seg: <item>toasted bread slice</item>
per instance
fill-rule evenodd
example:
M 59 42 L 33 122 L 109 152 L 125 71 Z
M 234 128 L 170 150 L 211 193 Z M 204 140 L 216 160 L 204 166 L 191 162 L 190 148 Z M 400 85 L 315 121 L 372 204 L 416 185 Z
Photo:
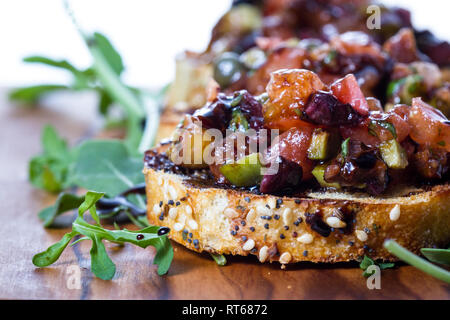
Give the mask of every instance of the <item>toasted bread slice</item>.
M 144 172 L 146 178 L 148 206 L 148 219 L 151 224 L 165 226 L 171 229 L 170 238 L 192 250 L 199 252 L 205 251 L 213 253 L 240 255 L 256 255 L 261 262 L 270 261 L 278 261 L 283 264 L 301 261 L 322 262 L 338 262 L 356 260 L 367 254 L 374 259 L 397 260 L 383 248 L 384 239 L 393 239 L 406 248 L 417 253 L 423 247 L 441 247 L 450 243 L 450 184 L 445 184 L 423 189 L 404 190 L 388 197 L 370 197 L 366 195 L 337 192 L 312 192 L 300 197 L 280 197 L 246 191 L 194 184 L 192 175 L 177 174 L 146 166 Z

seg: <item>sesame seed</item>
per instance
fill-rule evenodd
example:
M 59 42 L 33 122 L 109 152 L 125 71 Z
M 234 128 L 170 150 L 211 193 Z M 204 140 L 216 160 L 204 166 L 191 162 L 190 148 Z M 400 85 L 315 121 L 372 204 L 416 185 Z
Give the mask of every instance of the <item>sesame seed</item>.
M 280 234 L 280 238 L 283 239 L 285 239 L 285 235 L 284 234 Z
M 160 217 L 159 215 L 159 220 L 162 220 L 160 221 L 164 220 L 164 212 L 161 212 Z
M 239 230 L 239 226 L 237 225 L 233 228 L 237 231 Z
M 175 219 L 177 216 L 177 208 L 170 208 L 168 212 L 168 214 L 171 219 Z
M 193 237 L 193 233 L 189 233 L 189 237 L 192 238 Z
M 174 200 L 170 199 L 169 201 L 168 199 L 168 205 L 174 205 Z
M 298 226 L 301 222 L 302 224 L 303 220 L 300 216 L 293 224 L 296 226 Z
M 294 231 L 292 234 L 292 237 L 296 238 L 298 235 L 298 233 Z
M 231 230 L 230 234 L 231 232 L 231 235 L 235 236 L 237 233 L 235 230 Z
M 270 198 L 268 202 L 269 207 L 270 205 L 269 209 L 272 208 L 272 209 L 276 207 L 276 200 L 274 198 Z
M 187 205 L 186 208 L 186 214 L 191 215 L 192 213 L 192 207 L 189 205 Z
M 264 226 L 265 229 L 269 229 L 269 225 L 267 222 Z
M 289 230 L 289 226 L 285 225 L 284 228 L 285 230 Z
M 281 217 L 277 214 L 275 214 L 274 217 L 275 220 L 279 220 L 280 218 Z
M 335 228 L 342 228 L 346 227 L 346 223 L 338 218 L 336 217 L 331 216 L 326 219 L 326 222 L 330 227 Z
M 177 199 L 178 197 L 178 195 L 174 187 L 170 185 L 168 187 L 168 191 L 171 198 L 173 199 Z
M 363 242 L 367 240 L 368 238 L 368 236 L 366 232 L 360 230 L 356 230 L 355 232 L 356 236 L 358 239 L 359 240 Z
M 224 211 L 224 213 L 227 217 L 231 218 L 235 218 L 239 216 L 239 215 L 234 209 L 230 208 L 226 208 Z
M 253 226 L 249 228 L 253 233 L 255 230 L 255 228 Z
M 268 204 L 267 204 L 264 206 L 268 209 L 270 209 L 270 205 Z
M 184 229 L 183 232 L 184 234 L 188 234 L 189 231 L 186 229 Z
M 285 208 L 283 211 L 282 216 L 283 214 L 283 221 L 285 225 L 290 224 L 290 223 L 292 220 L 292 210 L 289 208 Z
M 289 252 L 285 252 L 282 254 L 281 255 L 279 259 L 279 262 L 282 264 L 286 264 L 290 262 L 292 258 L 291 254 Z
M 306 250 L 304 251 L 303 252 L 303 256 L 307 257 L 308 255 L 308 251 Z
M 178 206 L 182 203 L 179 201 L 178 201 L 174 204 L 177 206 Z
M 257 252 L 257 248 L 256 247 L 250 250 L 252 251 L 249 252 L 253 253 L 256 253 Z
M 175 223 L 173 226 L 174 230 L 177 231 L 181 231 L 183 227 L 184 226 L 180 223 Z
M 270 220 L 272 219 L 272 217 L 267 215 L 265 216 L 261 216 L 261 219 Z
M 370 233 L 370 229 L 366 227 L 364 229 L 364 233 L 365 231 L 368 235 Z
M 246 224 L 245 220 L 243 220 L 240 222 L 242 226 L 245 226 Z
M 194 230 L 198 229 L 198 225 L 196 221 L 194 220 L 189 220 L 188 222 L 188 226 L 193 230 Z
M 159 203 L 159 207 L 162 207 L 163 203 L 163 201 L 160 201 Z
M 297 204 L 300 204 L 301 202 L 301 200 L 300 199 L 296 199 L 293 201 Z
M 248 237 L 247 239 L 247 235 L 246 237 L 245 235 L 241 237 L 242 241 L 245 241 L 243 242 L 247 241 Z
M 252 200 L 248 197 L 245 197 L 244 200 L 248 203 L 252 202 L 250 201 Z
M 389 214 L 390 220 L 395 221 L 399 219 L 401 211 L 400 213 L 400 207 L 397 203 L 397 206 L 396 204 L 392 210 L 391 210 Z
M 313 242 L 313 236 L 309 233 L 305 233 L 303 234 L 297 238 L 297 242 L 298 241 L 305 244 L 309 244 Z
M 246 241 L 243 246 L 242 249 L 246 251 L 249 251 L 254 248 L 255 244 L 255 241 L 252 239 L 250 239 Z
M 250 222 L 255 219 L 256 214 L 255 210 L 251 209 L 250 210 L 247 214 L 246 219 L 249 223 Z
M 199 245 L 199 240 L 198 239 L 194 239 L 193 242 L 194 245 L 197 246 Z
M 259 261 L 261 262 L 265 262 L 268 257 L 269 248 L 267 246 L 263 246 L 259 251 Z
M 352 245 L 353 247 L 354 243 L 353 241 L 349 241 L 348 243 L 351 247 Z
M 190 239 L 187 239 L 187 242 L 190 243 L 192 242 L 192 239 L 188 238 Z

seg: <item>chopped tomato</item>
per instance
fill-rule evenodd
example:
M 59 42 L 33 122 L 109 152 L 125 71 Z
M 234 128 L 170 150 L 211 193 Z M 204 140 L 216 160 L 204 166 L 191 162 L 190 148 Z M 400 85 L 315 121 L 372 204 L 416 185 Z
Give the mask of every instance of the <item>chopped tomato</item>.
M 344 126 L 340 128 L 340 133 L 344 139 L 350 138 L 353 140 L 361 141 L 368 146 L 376 146 L 380 144 L 380 139 L 375 135 L 369 133 L 369 127 L 370 119 L 367 119 L 362 123 L 357 126 L 352 127 Z
M 313 128 L 309 127 L 304 127 L 302 128 L 292 128 L 279 136 L 273 142 L 270 152 L 270 158 L 275 157 L 279 155 L 288 160 L 295 162 L 301 166 L 303 171 L 303 180 L 307 180 L 313 177 L 311 173 L 314 166 L 314 162 L 307 158 L 308 150 L 310 144 Z
M 277 121 L 281 119 L 299 119 L 299 114 L 304 107 L 312 93 L 325 88 L 323 83 L 315 73 L 304 69 L 282 69 L 272 73 L 269 84 L 267 86 L 267 91 L 269 98 L 263 109 L 265 121 L 269 123 Z
M 359 114 L 364 115 L 368 115 L 369 111 L 369 107 L 363 93 L 360 88 L 354 75 L 350 74 L 345 77 L 335 82 L 331 86 L 331 90 L 332 92 L 340 102 L 350 104 Z
M 422 101 L 421 98 L 413 98 L 409 116 L 409 122 L 411 126 L 411 131 L 410 136 L 416 143 L 436 148 L 442 148 L 449 152 L 450 152 L 450 124 L 446 117 L 438 110 L 427 104 Z
M 265 125 L 270 129 L 278 129 L 282 131 L 283 132 L 288 130 L 292 128 L 314 127 L 318 127 L 308 122 L 303 121 L 298 119 L 290 118 L 292 119 L 282 119 L 268 123 Z

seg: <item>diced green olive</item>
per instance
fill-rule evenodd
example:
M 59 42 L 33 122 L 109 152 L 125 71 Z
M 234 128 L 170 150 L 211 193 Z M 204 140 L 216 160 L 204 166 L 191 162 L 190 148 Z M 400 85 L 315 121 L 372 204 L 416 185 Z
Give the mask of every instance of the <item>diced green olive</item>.
M 333 155 L 333 152 L 337 151 L 338 146 L 338 142 L 335 136 L 326 131 L 320 129 L 316 129 L 313 133 L 310 145 L 308 149 L 308 158 L 312 160 L 324 160 L 328 158 Z
M 326 182 L 324 178 L 324 174 L 326 166 L 326 164 L 321 164 L 323 165 L 318 165 L 313 169 L 312 173 L 313 175 L 321 186 L 324 187 L 331 187 L 336 189 L 340 189 L 341 188 L 339 183 L 330 183 Z
M 233 131 L 240 131 L 244 132 L 249 129 L 247 128 L 249 127 L 248 122 L 244 115 L 240 110 L 239 108 L 235 108 L 232 112 L 232 117 L 229 125 L 229 129 Z
M 394 169 L 405 169 L 408 164 L 407 155 L 405 151 L 398 142 L 394 139 L 381 143 L 380 149 L 382 157 L 387 166 Z
M 265 62 L 266 60 L 266 56 L 264 52 L 260 49 L 256 47 L 254 47 L 241 54 L 240 59 L 241 63 L 251 70 L 255 70 L 262 66 Z
M 415 74 L 390 82 L 388 86 L 387 92 L 387 96 L 391 98 L 394 103 L 401 103 L 410 105 L 413 97 L 421 96 L 424 93 L 425 89 L 422 76 Z
M 261 171 L 262 166 L 259 160 L 259 153 L 253 153 L 249 155 L 244 157 L 233 163 L 227 163 L 220 167 L 220 171 L 227 179 L 231 183 L 236 186 L 253 186 L 259 183 L 262 180 Z
M 243 67 L 239 60 L 239 56 L 235 53 L 230 52 L 226 52 L 220 56 L 215 60 L 214 65 L 214 78 L 223 89 L 240 79 L 242 75 Z

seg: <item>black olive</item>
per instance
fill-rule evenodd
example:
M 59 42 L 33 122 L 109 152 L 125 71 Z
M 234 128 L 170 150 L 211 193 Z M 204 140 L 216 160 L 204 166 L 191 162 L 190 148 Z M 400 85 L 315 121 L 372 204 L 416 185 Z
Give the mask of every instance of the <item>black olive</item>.
M 355 161 L 358 166 L 359 167 L 365 169 L 369 169 L 373 168 L 375 164 L 377 159 L 375 155 L 372 153 L 367 152 L 362 154 L 355 160 Z
M 159 237 L 160 236 L 161 236 L 166 234 L 170 232 L 170 228 L 166 227 L 162 227 L 160 228 L 159 229 L 157 233 Z
M 222 88 L 226 88 L 232 84 L 240 79 L 242 75 L 243 67 L 239 59 L 239 55 L 235 53 L 229 52 L 225 52 L 219 57 L 215 60 L 214 65 L 214 78 Z

